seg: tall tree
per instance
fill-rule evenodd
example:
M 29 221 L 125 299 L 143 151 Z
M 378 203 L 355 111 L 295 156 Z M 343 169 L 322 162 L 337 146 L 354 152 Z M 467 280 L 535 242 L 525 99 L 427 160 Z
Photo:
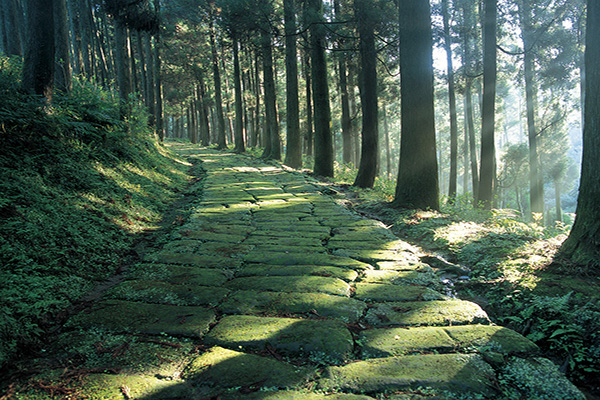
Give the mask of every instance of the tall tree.
M 284 13 L 286 41 L 286 54 L 285 58 L 286 66 L 286 98 L 287 144 L 286 149 L 285 164 L 293 168 L 300 168 L 302 165 L 302 146 L 300 134 L 299 117 L 298 76 L 297 48 L 296 41 L 296 12 L 294 0 L 284 0 Z
M 362 71 L 361 76 L 361 84 L 362 128 L 362 135 L 361 158 L 358 173 L 353 185 L 364 188 L 372 188 L 378 172 L 378 156 L 379 148 L 377 79 L 377 55 L 375 45 L 375 29 L 376 21 L 374 5 L 372 1 L 362 0 L 354 0 L 355 14 L 358 20 L 358 28 L 360 40 L 359 47 Z
M 154 70 L 155 76 L 154 80 L 155 100 L 156 104 L 155 111 L 155 127 L 159 140 L 163 141 L 164 137 L 163 106 L 162 89 L 161 66 L 161 59 L 160 52 L 161 47 L 160 24 L 160 0 L 154 0 L 154 7 L 156 15 L 157 28 L 155 35 L 154 58 Z
M 450 16 L 448 0 L 442 0 L 442 9 L 444 36 L 444 46 L 447 58 L 448 89 L 450 121 L 450 172 L 449 181 L 448 198 L 451 203 L 455 200 L 457 192 L 458 164 L 458 129 L 455 88 L 453 64 L 452 51 L 452 39 L 450 31 Z
M 223 110 L 221 79 L 219 68 L 219 60 L 217 52 L 215 36 L 215 29 L 211 18 L 210 27 L 210 41 L 212 61 L 213 71 L 216 118 L 216 126 L 217 148 L 224 149 L 227 147 L 225 128 L 225 120 Z
M 495 143 L 494 128 L 495 120 L 496 65 L 496 21 L 497 9 L 496 0 L 484 0 L 484 20 L 483 27 L 484 47 L 483 80 L 484 85 L 482 103 L 482 125 L 480 179 L 478 191 L 478 201 L 480 205 L 486 209 L 491 209 L 494 192 L 494 184 L 496 176 Z
M 583 142 L 583 150 L 580 185 L 576 213 L 576 219 L 569 236 L 560 249 L 560 254 L 577 264 L 585 265 L 592 271 L 597 272 L 600 255 L 600 208 L 597 203 L 600 193 L 600 141 L 600 71 L 597 67 L 600 63 L 600 11 L 600 0 L 588 0 L 585 59 L 585 88 Z
M 54 17 L 53 0 L 28 0 L 27 6 L 28 10 L 27 14 L 28 18 L 27 24 L 29 28 L 29 39 L 26 46 L 23 68 L 22 86 L 24 91 L 46 97 L 47 99 L 51 99 L 54 85 L 55 49 L 54 36 Z
M 235 38 L 233 43 L 234 63 L 235 108 L 234 142 L 235 142 L 234 151 L 238 153 L 242 153 L 245 152 L 244 134 L 243 127 L 243 115 L 242 92 L 239 52 L 239 42 Z
M 317 175 L 327 177 L 333 177 L 334 174 L 333 165 L 334 158 L 333 153 L 333 140 L 330 126 L 331 116 L 329 97 L 329 89 L 325 48 L 326 33 L 325 31 L 322 0 L 308 0 L 307 18 L 310 25 L 311 66 L 312 84 L 312 90 L 314 110 L 314 129 L 315 133 L 314 142 L 314 163 L 313 172 Z
M 56 61 L 54 78 L 56 88 L 63 92 L 69 92 L 72 86 L 71 67 L 69 48 L 69 36 L 67 20 L 67 7 L 66 0 L 54 0 L 54 12 L 55 56 Z
M 10 55 L 21 56 L 23 53 L 23 47 L 25 44 L 21 39 L 20 31 L 22 28 L 19 23 L 19 8 L 17 0 L 2 0 L 2 4 L 4 13 L 4 28 L 5 30 L 7 43 L 6 48 L 7 55 L 12 56 Z
M 518 3 L 523 46 L 523 59 L 526 101 L 527 133 L 529 145 L 529 169 L 530 191 L 530 200 L 531 212 L 544 216 L 544 198 L 543 181 L 539 157 L 538 142 L 538 134 L 536 127 L 535 115 L 536 97 L 535 72 L 534 60 L 535 44 L 535 37 L 536 33 L 532 23 L 532 10 L 529 1 L 522 1 Z
M 262 34 L 262 48 L 263 68 L 265 113 L 265 134 L 266 145 L 262 157 L 269 159 L 274 159 L 279 160 L 281 157 L 281 150 L 276 100 L 276 87 L 274 78 L 273 63 L 273 55 L 272 34 L 270 29 L 263 29 Z
M 439 209 L 438 169 L 436 147 L 433 81 L 432 38 L 429 2 L 420 0 L 404 0 L 399 2 L 400 40 L 401 108 L 401 139 L 398 177 L 393 206 L 398 207 Z

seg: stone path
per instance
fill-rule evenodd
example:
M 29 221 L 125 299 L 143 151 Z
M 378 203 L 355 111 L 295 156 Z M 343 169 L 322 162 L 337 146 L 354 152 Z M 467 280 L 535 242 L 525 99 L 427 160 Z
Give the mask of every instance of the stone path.
M 140 398 L 291 399 L 391 399 L 502 398 L 501 392 L 525 398 L 582 398 L 578 391 L 544 360 L 536 356 L 538 347 L 512 330 L 492 325 L 479 305 L 442 296 L 433 269 L 420 261 L 413 247 L 394 236 L 382 223 L 357 216 L 320 191 L 324 188 L 303 175 L 242 156 L 199 149 L 206 175 L 202 200 L 196 203 L 190 217 L 164 241 L 164 246 L 128 271 L 127 279 L 107 292 L 104 299 L 69 321 L 70 331 L 62 335 L 52 351 L 64 354 L 67 364 L 44 373 L 44 385 L 32 385 L 28 393 L 47 394 L 49 386 L 58 394 L 107 399 Z

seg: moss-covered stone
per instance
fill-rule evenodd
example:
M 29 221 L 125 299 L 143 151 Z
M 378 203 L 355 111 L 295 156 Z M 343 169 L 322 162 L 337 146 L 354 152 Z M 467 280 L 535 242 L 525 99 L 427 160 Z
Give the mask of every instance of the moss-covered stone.
M 506 354 L 520 353 L 529 354 L 539 353 L 539 348 L 531 341 L 520 334 L 510 329 L 498 326 L 486 325 L 466 325 L 464 326 L 453 326 L 443 328 L 446 332 L 456 343 L 457 347 L 461 348 L 476 347 L 483 351 L 486 347 L 495 352 Z
M 189 222 L 181 226 L 177 231 L 205 231 L 224 234 L 246 235 L 256 230 L 256 228 L 248 223 L 246 224 L 241 224 L 236 221 L 230 221 L 227 223 L 215 224 L 212 222 L 202 218 L 190 218 Z
M 289 237 L 270 236 L 264 235 L 252 235 L 242 243 L 249 245 L 276 244 L 290 246 L 321 246 L 323 241 L 319 238 L 311 238 Z
M 254 246 L 243 243 L 243 244 L 232 243 L 212 242 L 203 242 L 205 243 L 200 243 L 198 247 L 195 252 L 202 255 L 220 256 L 227 257 L 238 257 L 249 252 L 254 249 Z
M 474 324 L 489 324 L 490 322 L 486 313 L 476 303 L 459 300 L 449 300 L 446 301 L 393 302 L 376 304 L 372 308 L 368 310 L 366 317 L 367 322 L 375 326 L 397 325 L 408 326 L 440 326 Z
M 109 298 L 150 303 L 193 306 L 194 305 L 216 305 L 231 291 L 222 287 L 215 287 L 188 285 L 176 285 L 158 281 L 146 280 L 129 280 L 121 283 L 113 287 L 107 294 Z
M 354 270 L 345 268 L 329 266 L 301 265 L 279 265 L 257 264 L 248 264 L 239 271 L 236 276 L 240 277 L 247 276 L 294 276 L 307 275 L 329 277 L 339 278 L 349 282 L 357 279 L 358 273 Z
M 416 352 L 435 351 L 449 352 L 455 348 L 455 343 L 447 334 L 442 327 L 417 327 L 413 328 L 382 328 L 366 330 L 360 333 L 359 340 L 361 344 L 363 357 L 367 358 L 403 355 Z
M 89 328 L 98 327 L 121 332 L 126 331 L 134 331 L 152 334 L 164 333 L 192 337 L 200 337 L 208 330 L 209 326 L 215 319 L 215 313 L 211 310 L 202 307 L 190 306 L 176 306 L 139 303 L 116 300 L 107 300 L 95 304 L 92 308 L 77 315 L 67 322 L 69 326 Z
M 333 236 L 326 247 L 333 249 L 338 249 L 345 248 L 359 250 L 377 250 L 400 251 L 416 252 L 415 251 L 414 247 L 407 243 L 401 240 L 373 240 L 368 237 L 363 240 L 349 240 L 345 239 L 341 236 Z
M 160 281 L 173 284 L 182 285 L 217 286 L 221 285 L 231 276 L 224 270 L 200 268 L 187 266 L 164 264 L 140 263 L 129 268 L 126 276 L 130 279 L 136 279 Z
M 445 354 L 438 355 L 416 355 L 373 359 L 359 362 L 351 363 L 341 367 L 328 367 L 320 386 L 326 389 L 372 393 L 417 388 L 426 386 L 446 390 L 465 391 L 477 393 L 493 399 L 498 394 L 494 388 L 495 374 L 492 368 L 477 355 Z
M 245 394 L 243 399 L 250 400 L 376 400 L 373 398 L 368 396 L 343 393 L 333 393 L 329 394 L 321 393 L 313 393 L 302 391 L 276 391 L 268 390 L 249 394 Z M 225 394 L 219 397 L 224 400 L 236 400 L 240 398 L 240 393 L 235 393 L 233 394 Z
M 305 315 L 320 316 L 340 319 L 345 322 L 352 323 L 358 321 L 367 307 L 364 302 L 345 297 L 318 293 L 297 293 L 263 292 L 249 290 L 232 293 L 219 307 L 222 312 L 228 314 L 284 315 Z
M 226 349 L 218 346 L 212 348 L 194 359 L 183 371 L 182 377 L 198 385 L 229 387 L 249 386 L 288 388 L 304 383 L 314 372 L 308 368 L 298 367 L 273 359 Z
M 254 251 L 243 257 L 244 262 L 280 265 L 297 265 L 295 264 L 312 265 L 337 266 L 359 270 L 368 269 L 373 269 L 370 265 L 350 258 L 324 254 L 291 253 L 287 254 Z
M 197 239 L 203 241 L 211 241 L 231 243 L 241 243 L 248 236 L 245 234 L 225 233 L 213 232 L 209 230 L 192 230 L 182 229 L 177 232 L 181 237 L 191 239 Z
M 124 390 L 130 399 L 190 399 L 198 397 L 197 390 L 190 384 L 181 380 L 168 380 L 149 375 L 130 374 L 86 374 L 84 370 L 76 381 L 71 380 L 66 382 L 60 375 L 66 370 L 62 369 L 53 374 L 54 378 L 43 376 L 39 378 L 45 387 L 62 387 L 66 389 L 71 389 L 77 394 L 77 398 L 112 400 L 124 400 Z M 10 398 L 32 400 L 57 398 L 51 395 L 50 390 L 42 390 L 39 385 L 31 385 L 26 389 Z M 36 381 L 35 377 L 32 382 Z
M 375 283 L 404 284 L 408 283 L 424 285 L 429 285 L 438 281 L 438 278 L 431 272 L 425 272 L 424 270 L 416 271 L 373 270 L 365 270 L 364 275 L 361 281 L 363 283 Z
M 348 358 L 353 350 L 354 344 L 351 334 L 341 321 L 318 319 L 302 319 L 263 317 L 242 315 L 224 317 L 204 338 L 204 343 L 234 349 L 263 350 L 269 345 L 280 353 L 293 356 L 310 356 L 328 361 L 341 361 Z
M 350 296 L 350 286 L 345 282 L 336 278 L 316 276 L 259 276 L 255 277 L 242 277 L 231 280 L 225 284 L 228 288 L 236 290 L 251 290 L 264 291 L 287 292 L 299 292 L 306 293 L 315 292 L 346 296 Z
M 198 248 L 202 242 L 196 240 L 186 239 L 181 240 L 175 240 L 168 243 L 164 246 L 162 250 L 166 252 L 173 253 L 194 253 Z
M 172 264 L 192 265 L 196 267 L 205 268 L 224 268 L 235 269 L 241 265 L 241 260 L 237 258 L 208 255 L 177 253 L 160 252 L 148 256 L 146 261 L 154 261 L 159 263 Z
M 353 249 L 346 247 L 344 248 L 339 248 L 333 252 L 333 254 L 357 259 L 368 262 L 389 261 L 400 261 L 398 262 L 409 261 L 415 262 L 419 260 L 414 253 L 405 251 L 383 250 L 359 249 Z
M 257 252 L 272 252 L 295 253 L 305 253 L 309 254 L 320 253 L 326 253 L 327 249 L 321 245 L 311 246 L 302 245 L 296 244 L 288 245 L 276 243 L 266 243 L 264 244 L 258 244 L 254 246 Z
M 406 259 L 401 261 L 379 261 L 374 264 L 380 269 L 385 270 L 407 271 L 414 270 L 420 271 L 423 270 L 432 270 L 428 265 L 421 262 L 417 259 Z
M 394 285 L 390 284 L 360 283 L 356 283 L 356 289 L 355 298 L 363 300 L 380 301 L 418 301 L 439 300 L 444 299 L 444 296 L 433 290 L 424 286 L 404 284 L 398 284 Z

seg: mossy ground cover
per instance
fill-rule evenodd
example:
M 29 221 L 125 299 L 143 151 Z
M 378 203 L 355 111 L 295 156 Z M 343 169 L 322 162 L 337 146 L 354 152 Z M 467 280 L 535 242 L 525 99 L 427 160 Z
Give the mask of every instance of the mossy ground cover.
M 113 94 L 87 82 L 75 81 L 72 95 L 56 94 L 51 106 L 42 104 L 40 99 L 23 95 L 20 90 L 20 65 L 14 60 L 0 57 L 0 142 L 0 282 L 0 365 L 10 359 L 18 349 L 35 347 L 41 340 L 46 329 L 59 319 L 66 307 L 92 288 L 98 281 L 108 277 L 122 266 L 123 258 L 140 233 L 157 228 L 163 212 L 179 195 L 187 183 L 190 164 L 173 154 L 154 139 L 141 108 L 136 108 L 124 121 L 119 118 L 119 106 Z

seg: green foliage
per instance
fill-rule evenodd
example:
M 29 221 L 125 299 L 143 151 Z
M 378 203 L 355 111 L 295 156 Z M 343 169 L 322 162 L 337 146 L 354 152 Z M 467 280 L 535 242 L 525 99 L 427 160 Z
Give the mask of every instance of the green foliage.
M 55 322 L 67 305 L 79 298 L 99 280 L 106 278 L 118 268 L 123 255 L 130 247 L 134 233 L 149 229 L 158 222 L 161 213 L 187 179 L 183 171 L 187 164 L 176 159 L 156 142 L 146 124 L 146 116 L 141 106 L 135 105 L 124 122 L 119 119 L 118 102 L 114 94 L 101 89 L 88 82 L 76 81 L 71 95 L 56 95 L 52 105 L 42 104 L 39 98 L 24 95 L 18 90 L 20 65 L 12 59 L 0 58 L 0 139 L 2 143 L 0 150 L 0 280 L 4 283 L 0 289 L 0 364 L 4 364 L 19 348 L 34 345 L 48 326 Z

